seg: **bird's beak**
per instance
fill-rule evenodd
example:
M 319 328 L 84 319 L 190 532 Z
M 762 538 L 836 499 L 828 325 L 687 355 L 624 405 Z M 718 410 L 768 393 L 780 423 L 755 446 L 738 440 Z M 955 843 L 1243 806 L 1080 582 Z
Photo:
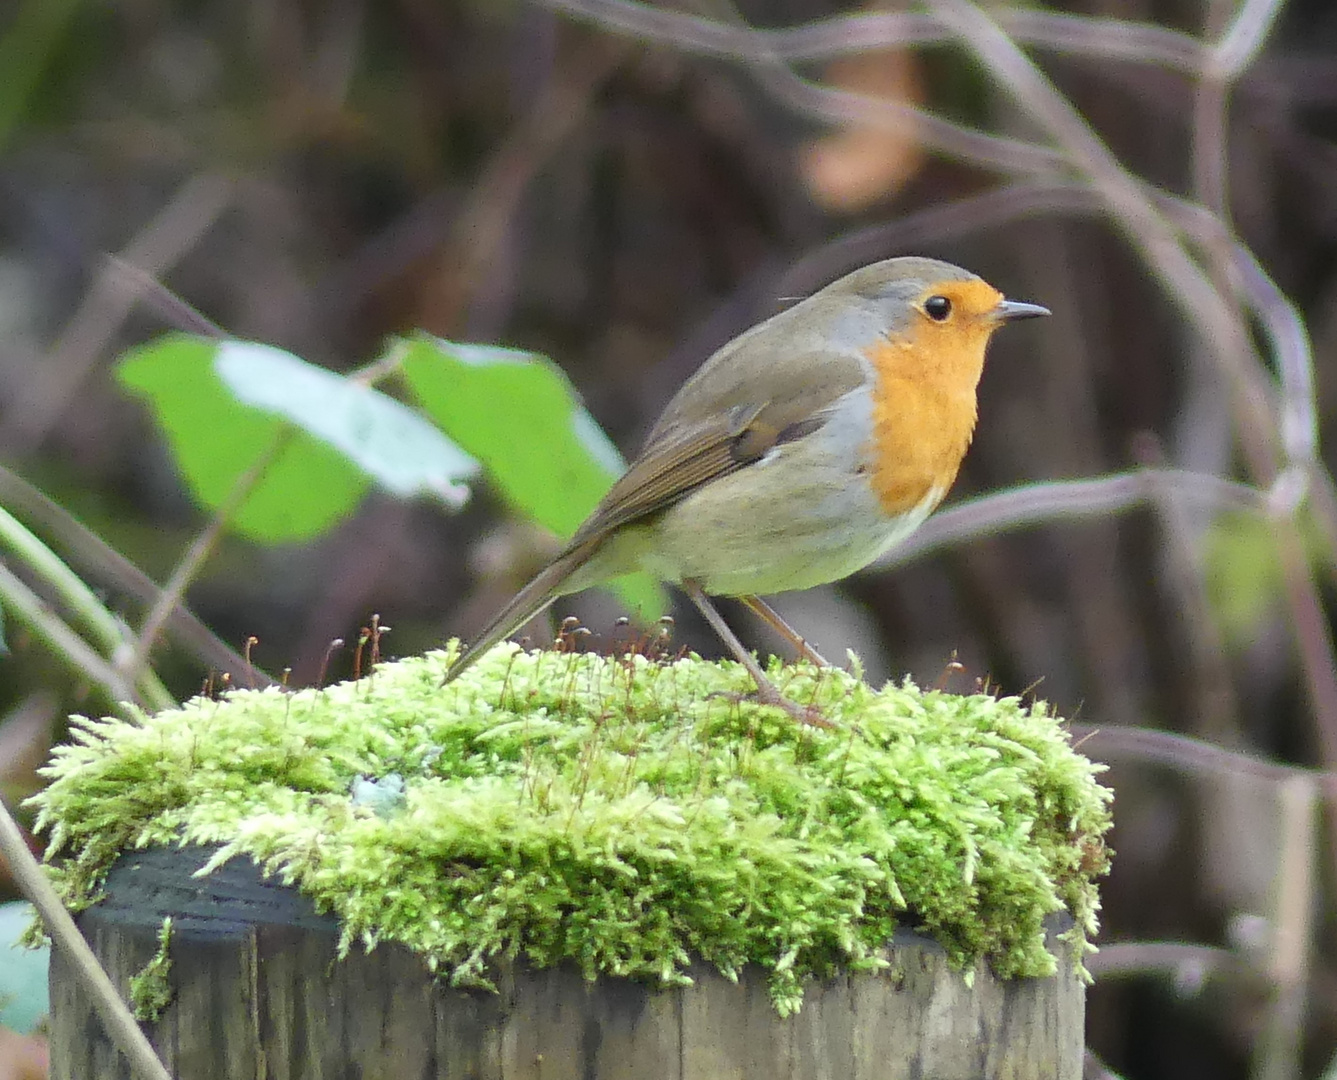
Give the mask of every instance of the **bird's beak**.
M 1035 304 L 1010 300 L 1002 300 L 995 309 L 995 316 L 1001 322 L 1008 322 L 1051 315 L 1049 309 Z

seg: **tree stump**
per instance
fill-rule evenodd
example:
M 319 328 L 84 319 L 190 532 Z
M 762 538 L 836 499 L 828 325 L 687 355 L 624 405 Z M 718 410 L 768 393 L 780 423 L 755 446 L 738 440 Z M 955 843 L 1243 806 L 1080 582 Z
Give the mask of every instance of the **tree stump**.
M 705 965 L 694 965 L 690 987 L 660 989 L 612 976 L 587 983 L 572 964 L 539 970 L 517 963 L 497 970 L 498 993 L 453 990 L 434 979 L 419 956 L 390 945 L 336 959 L 337 926 L 295 891 L 264 879 L 249 861 L 237 858 L 204 879 L 190 877 L 211 853 L 209 849 L 152 849 L 122 856 L 106 880 L 105 899 L 80 915 L 81 926 L 121 992 L 158 951 L 162 918 L 172 916 L 170 1004 L 147 1030 L 171 1072 L 182 1080 L 658 1080 L 1079 1080 L 1082 1068 L 1084 988 L 1065 949 L 1055 977 L 999 980 L 980 964 L 971 984 L 948 964 L 941 948 L 923 935 L 901 931 L 889 945 L 891 968 L 808 985 L 800 1012 L 781 1019 L 768 996 L 764 972 L 745 968 L 735 985 Z M 119 1080 L 128 1074 L 68 963 L 56 949 L 51 968 L 52 1080 Z

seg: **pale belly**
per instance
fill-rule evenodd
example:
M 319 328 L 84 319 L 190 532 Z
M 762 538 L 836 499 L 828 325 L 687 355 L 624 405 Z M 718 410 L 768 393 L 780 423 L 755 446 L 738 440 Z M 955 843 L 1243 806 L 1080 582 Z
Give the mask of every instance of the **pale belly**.
M 865 475 L 854 471 L 869 451 L 870 438 L 863 401 L 847 401 L 843 416 L 802 441 L 781 447 L 765 460 L 703 486 L 650 523 L 621 529 L 570 583 L 575 589 L 632 569 L 643 569 L 665 581 L 696 580 L 707 593 L 718 595 L 768 594 L 805 589 L 844 578 L 867 565 L 919 526 L 941 499 L 943 491 L 933 490 L 910 512 L 893 519 L 883 509 Z
M 818 470 L 797 491 L 792 472 L 770 484 L 760 475 L 750 476 L 745 485 L 719 482 L 680 504 L 659 523 L 651 553 L 642 561 L 645 568 L 667 580 L 695 579 L 707 593 L 722 595 L 766 594 L 805 589 L 839 580 L 865 567 L 919 526 L 939 500 L 935 497 L 898 519 L 889 519 L 862 478 L 845 474 L 828 476 L 824 482 Z

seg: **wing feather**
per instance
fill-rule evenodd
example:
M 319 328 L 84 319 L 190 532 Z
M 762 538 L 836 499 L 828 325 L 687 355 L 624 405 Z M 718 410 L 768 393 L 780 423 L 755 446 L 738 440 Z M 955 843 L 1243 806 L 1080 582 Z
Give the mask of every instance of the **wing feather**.
M 607 536 L 621 526 L 650 516 L 678 502 L 701 485 L 754 464 L 778 445 L 809 437 L 828 422 L 835 402 L 867 380 L 866 368 L 854 357 L 837 353 L 776 348 L 773 355 L 786 357 L 767 371 L 765 381 L 739 379 L 732 371 L 721 389 L 718 379 L 691 378 L 668 404 L 644 448 L 555 560 L 528 583 L 477 637 L 449 670 L 444 681 L 452 680 L 495 644 L 545 608 L 561 590 L 564 582 L 595 555 Z M 724 349 L 703 367 L 702 372 L 717 371 Z
M 867 380 L 866 368 L 854 357 L 828 353 L 793 353 L 786 362 L 767 371 L 767 379 L 731 387 L 722 398 L 710 394 L 696 378 L 689 381 L 667 407 L 644 448 L 575 535 L 568 550 L 678 502 L 697 487 L 755 463 L 780 444 L 806 438 L 824 425 L 835 402 Z

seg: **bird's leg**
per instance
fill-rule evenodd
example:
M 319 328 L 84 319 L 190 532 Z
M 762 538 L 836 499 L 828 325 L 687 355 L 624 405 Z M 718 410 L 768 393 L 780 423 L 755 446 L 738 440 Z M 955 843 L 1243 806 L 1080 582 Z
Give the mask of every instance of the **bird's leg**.
M 828 662 L 796 631 L 787 622 L 775 609 L 759 596 L 753 595 L 744 595 L 736 598 L 767 624 L 779 635 L 788 642 L 799 656 L 819 666 L 830 666 Z
M 814 726 L 832 728 L 836 726 L 822 716 L 820 710 L 812 706 L 805 707 L 791 701 L 783 696 L 765 674 L 755 657 L 746 650 L 697 582 L 685 579 L 680 585 L 737 660 L 745 667 L 757 685 L 757 698 L 761 703 L 781 707 L 796 721 Z

